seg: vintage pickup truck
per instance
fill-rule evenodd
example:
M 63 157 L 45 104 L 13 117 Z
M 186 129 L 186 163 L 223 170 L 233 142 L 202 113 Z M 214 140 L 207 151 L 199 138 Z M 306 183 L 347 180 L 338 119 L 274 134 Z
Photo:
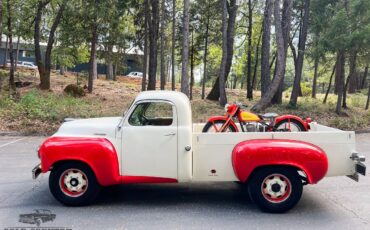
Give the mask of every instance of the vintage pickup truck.
M 365 175 L 364 157 L 359 155 L 355 149 L 355 133 L 343 131 L 310 122 L 310 132 L 248 132 L 226 133 L 201 133 L 204 124 L 192 124 L 191 106 L 187 97 L 180 92 L 156 91 L 147 91 L 139 94 L 122 117 L 114 117 L 72 120 L 64 123 L 54 135 L 46 139 L 37 152 L 41 162 L 33 170 L 33 178 L 37 178 L 38 174 L 51 171 L 49 178 L 49 188 L 54 197 L 63 204 L 73 206 L 87 205 L 94 201 L 101 187 L 118 184 L 141 183 L 155 183 L 212 182 L 237 182 L 248 189 L 250 198 L 265 212 L 284 212 L 294 207 L 301 198 L 303 185 L 317 183 L 326 176 L 348 176 L 358 181 L 359 174 Z

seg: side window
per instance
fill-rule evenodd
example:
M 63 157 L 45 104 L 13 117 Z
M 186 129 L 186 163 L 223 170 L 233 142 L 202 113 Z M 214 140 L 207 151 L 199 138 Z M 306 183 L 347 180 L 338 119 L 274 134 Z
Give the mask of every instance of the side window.
M 137 126 L 168 126 L 172 125 L 173 121 L 173 109 L 171 104 L 164 102 L 144 102 L 146 103 L 141 103 L 137 105 L 135 109 L 132 113 L 128 121 L 130 125 Z

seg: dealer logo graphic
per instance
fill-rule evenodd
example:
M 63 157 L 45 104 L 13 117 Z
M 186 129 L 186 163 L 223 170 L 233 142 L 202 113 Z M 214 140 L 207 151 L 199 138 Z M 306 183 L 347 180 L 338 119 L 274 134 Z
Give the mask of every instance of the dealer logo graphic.
M 34 224 L 38 226 L 38 227 L 43 223 L 50 221 L 54 221 L 56 217 L 57 216 L 50 211 L 51 210 L 43 209 L 35 209 L 33 213 L 23 214 L 19 215 L 19 222 L 23 223 Z
M 5 227 L 4 230 L 15 230 L 42 229 L 57 230 L 55 229 L 62 230 L 72 230 L 71 228 L 61 227 L 41 227 L 42 224 L 48 222 L 53 222 L 56 218 L 56 214 L 52 213 L 50 210 L 46 209 L 35 209 L 33 212 L 25 214 L 20 214 L 19 216 L 19 220 L 17 220 L 21 223 L 33 225 L 34 226 L 26 227 Z

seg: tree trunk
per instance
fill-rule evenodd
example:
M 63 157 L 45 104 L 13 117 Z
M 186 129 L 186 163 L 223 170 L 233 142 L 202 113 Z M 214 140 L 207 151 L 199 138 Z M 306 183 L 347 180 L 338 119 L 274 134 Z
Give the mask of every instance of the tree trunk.
M 109 80 L 113 80 L 114 76 L 114 72 L 113 63 L 111 60 L 109 60 L 106 66 L 107 69 L 106 74 L 106 79 Z
M 361 85 L 361 89 L 364 89 L 366 84 L 366 80 L 368 72 L 368 64 L 365 68 L 363 76 Z
M 221 106 L 223 106 L 227 103 L 227 99 L 226 95 L 225 86 L 226 81 L 225 76 L 227 57 L 228 53 L 227 55 L 228 50 L 227 45 L 227 0 L 222 0 L 222 30 L 221 28 L 222 34 L 222 55 L 221 64 L 219 72 L 219 94 L 220 94 L 219 98 L 219 102 Z
M 15 71 L 17 71 L 17 67 L 19 58 L 19 48 L 20 40 L 20 36 L 18 35 L 17 39 L 16 48 L 16 52 L 15 67 Z M 1 45 L 1 41 L 0 43 Z
M 208 43 L 209 25 L 209 15 L 207 14 L 206 28 L 205 35 L 204 47 L 203 62 L 204 67 L 203 70 L 202 88 L 201 98 L 204 99 L 205 97 L 205 84 L 207 80 L 207 61 L 208 47 Z
M 266 93 L 262 97 L 260 101 L 255 105 L 253 106 L 252 110 L 259 112 L 267 108 L 270 104 L 272 99 L 278 90 L 279 87 L 283 78 L 284 71 L 286 58 L 285 57 L 285 47 L 283 31 L 281 20 L 280 9 L 280 0 L 276 0 L 274 4 L 274 11 L 275 27 L 276 33 L 277 53 L 277 57 L 276 74 Z
M 65 68 L 62 64 L 62 66 L 60 66 L 60 70 L 59 73 L 60 75 L 64 75 L 65 73 Z
M 316 98 L 316 94 L 317 82 L 318 72 L 319 58 L 317 57 L 315 57 L 314 66 L 314 76 L 313 80 L 312 93 L 312 98 Z
M 4 61 L 3 62 L 3 66 L 6 67 L 8 56 L 8 50 L 9 38 L 7 35 L 6 37 L 5 52 Z
M 171 66 L 171 77 L 172 75 L 171 83 L 171 87 L 174 92 L 175 88 L 175 50 L 176 32 L 176 0 L 173 0 L 172 22 L 172 43 Z
M 343 97 L 344 85 L 344 78 L 345 60 L 345 56 L 343 51 L 338 51 L 337 56 L 336 78 L 337 80 L 337 93 L 338 95 L 336 108 L 336 112 L 339 116 L 341 113 L 342 101 Z
M 113 54 L 113 46 L 109 44 L 108 46 L 107 44 L 107 50 L 106 67 L 106 80 L 113 80 L 114 76 L 112 75 L 114 75 L 113 66 L 113 62 L 112 58 Z
M 346 101 L 347 97 L 347 91 L 349 87 L 350 85 L 351 87 L 351 80 L 352 82 L 354 77 L 355 79 L 356 59 L 356 52 L 352 52 L 350 53 L 349 62 L 349 74 L 345 83 L 345 85 L 343 91 L 343 98 L 342 107 L 346 109 L 347 107 Z M 352 86 L 353 88 L 353 94 L 356 90 L 356 78 L 355 81 Z M 348 93 L 350 93 L 349 91 Z
M 97 40 L 98 36 L 97 31 L 97 24 L 96 20 L 93 24 L 91 32 L 91 38 L 90 57 L 89 63 L 88 78 L 88 92 L 91 93 L 92 93 L 93 89 L 93 83 L 94 79 L 97 79 Z
M 298 47 L 297 65 L 295 75 L 293 87 L 291 95 L 289 104 L 296 107 L 299 94 L 300 85 L 302 73 L 305 49 L 307 35 L 309 20 L 309 10 L 310 0 L 305 0 L 304 3 L 304 15 L 302 20 L 302 26 L 300 29 Z
M 229 4 L 227 4 L 227 11 L 229 15 L 227 25 L 227 55 L 225 69 L 224 78 L 226 82 L 227 79 L 231 69 L 232 62 L 234 50 L 234 45 L 235 29 L 235 25 L 237 13 L 238 5 L 236 5 L 236 0 L 230 0 Z
M 267 92 L 267 90 L 271 82 L 270 73 L 269 61 L 270 57 L 270 50 L 271 28 L 272 6 L 273 4 L 271 0 L 266 0 L 264 14 L 263 22 L 262 29 L 263 27 L 262 38 L 261 60 L 261 96 L 264 96 Z
M 158 38 L 159 16 L 159 0 L 150 0 L 151 8 L 151 16 L 149 20 L 149 74 L 148 85 L 147 89 L 150 90 L 155 90 L 156 88 L 156 83 L 157 61 L 157 42 Z
M 248 41 L 247 61 L 247 98 L 251 100 L 252 98 L 253 100 L 253 88 L 251 72 L 252 58 L 252 14 L 253 14 L 252 9 L 252 0 L 248 0 L 248 35 L 247 33 Z
M 115 61 L 113 67 L 113 81 L 116 81 L 117 79 L 117 61 Z
M 285 58 L 286 58 L 289 45 L 289 40 L 290 40 L 289 36 L 290 30 L 292 3 L 292 0 L 284 0 L 283 2 L 282 17 L 282 25 L 284 42 L 284 46 Z M 272 100 L 273 105 L 274 104 L 282 104 L 282 97 L 284 86 L 284 82 L 286 67 L 284 64 L 283 69 L 283 76 L 279 87 L 277 92 L 274 96 Z M 274 76 L 275 78 L 276 74 L 274 71 Z M 286 60 L 283 62 L 286 63 Z
M 0 22 L 4 21 L 3 20 L 3 2 L 4 1 L 0 0 Z M 0 24 L 0 47 L 2 43 L 2 42 L 3 26 L 1 22 Z M 0 90 L 1 92 L 1 88 L 0 86 Z
M 14 95 L 16 91 L 16 88 L 14 80 L 14 68 L 15 68 L 14 64 L 13 45 L 13 34 L 12 29 L 13 31 L 12 24 L 12 14 L 13 10 L 10 4 L 11 4 L 10 1 L 12 0 L 7 0 L 6 3 L 8 13 L 7 16 L 7 25 L 9 42 L 9 46 L 10 52 L 9 51 L 10 65 L 9 85 L 9 91 L 10 95 Z
M 231 0 L 229 5 L 226 0 L 226 5 L 226 29 L 226 49 L 227 53 L 224 53 L 227 55 L 226 58 L 223 69 L 224 69 L 224 76 L 223 76 L 225 83 L 226 83 L 231 67 L 233 55 L 234 38 L 235 30 L 235 22 L 236 18 L 237 10 L 236 0 Z M 207 99 L 216 101 L 219 100 L 219 99 L 221 95 L 219 89 L 221 88 L 219 78 L 218 78 L 212 88 L 211 91 L 207 97 Z M 227 15 L 229 15 L 228 19 Z
M 323 102 L 325 104 L 327 100 L 327 98 L 331 88 L 332 82 L 333 77 L 336 70 L 337 62 L 336 62 L 333 68 L 330 78 L 327 91 L 326 92 Z
M 62 16 L 68 0 L 63 0 L 63 1 L 58 10 L 51 27 L 49 33 L 46 49 L 44 57 L 44 60 L 42 59 L 40 43 L 41 37 L 40 25 L 42 20 L 42 12 L 45 8 L 50 2 L 50 0 L 45 1 L 39 1 L 37 6 L 36 14 L 34 22 L 34 37 L 35 53 L 36 63 L 38 67 L 40 78 L 40 89 L 45 90 L 50 89 L 50 82 L 51 60 L 51 55 L 55 37 L 55 32 L 60 22 L 61 22 Z
M 144 8 L 145 13 L 144 24 L 144 45 L 143 64 L 143 70 L 142 85 L 141 90 L 144 91 L 146 90 L 147 74 L 148 56 L 148 27 L 150 14 L 149 7 L 149 0 L 145 0 L 144 5 L 145 3 L 145 10 Z
M 256 77 L 258 65 L 259 59 L 259 51 L 260 45 L 262 34 L 262 29 L 261 32 L 259 36 L 256 48 L 255 62 L 254 69 L 252 84 L 252 90 L 255 89 L 256 89 Z M 253 90 L 252 92 L 252 100 L 253 98 Z
M 194 35 L 193 35 L 194 33 L 192 29 L 191 36 L 191 52 L 190 69 L 190 92 L 189 99 L 192 100 L 193 98 L 193 94 L 194 78 Z
M 40 88 L 43 89 L 50 89 L 50 82 L 51 62 L 51 55 L 53 46 L 55 39 L 55 32 L 60 22 L 61 22 L 62 16 L 68 0 L 63 0 L 63 1 L 59 9 L 51 27 L 45 53 L 45 75 L 42 80 L 40 74 Z
M 165 34 L 164 36 L 165 22 L 165 0 L 161 0 L 161 21 L 160 42 L 161 46 L 160 55 L 161 56 L 160 63 L 160 89 L 163 90 L 165 89 L 166 80 L 165 71 L 165 61 L 164 44 L 164 40 Z
M 369 109 L 370 95 L 370 85 L 369 83 L 368 89 L 367 102 L 366 103 L 365 110 Z
M 293 57 L 294 64 L 295 74 L 297 71 L 297 55 L 296 50 L 292 42 L 292 40 L 290 40 L 289 45 L 291 49 Z M 302 96 L 302 93 L 300 83 L 298 86 L 299 90 L 298 88 L 298 96 Z
M 350 56 L 351 54 L 349 61 L 349 80 L 348 89 L 348 93 L 351 94 L 355 93 L 357 89 L 357 83 L 356 70 L 357 52 L 358 51 L 355 51 L 350 53 Z
M 181 83 L 181 92 L 182 92 L 189 97 L 189 86 L 188 65 L 189 45 L 189 0 L 184 0 L 183 15 L 183 29 L 182 50 L 182 62 Z

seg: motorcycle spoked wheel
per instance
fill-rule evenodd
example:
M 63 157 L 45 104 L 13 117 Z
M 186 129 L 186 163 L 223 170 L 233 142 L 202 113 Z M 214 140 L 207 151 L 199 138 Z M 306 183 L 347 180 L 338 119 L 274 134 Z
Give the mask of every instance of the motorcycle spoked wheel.
M 203 132 L 216 132 L 224 125 L 226 121 L 224 120 L 218 120 L 211 122 L 207 122 L 202 131 Z M 224 132 L 237 132 L 237 131 L 234 126 L 233 127 L 230 123 L 226 128 L 226 131 Z

